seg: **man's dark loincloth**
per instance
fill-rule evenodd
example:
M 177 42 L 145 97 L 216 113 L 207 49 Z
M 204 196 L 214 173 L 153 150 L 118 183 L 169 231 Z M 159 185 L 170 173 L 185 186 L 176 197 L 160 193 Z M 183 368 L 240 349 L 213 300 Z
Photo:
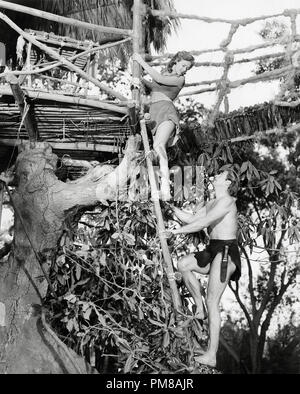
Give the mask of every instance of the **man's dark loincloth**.
M 212 239 L 204 250 L 199 252 L 194 253 L 194 257 L 196 258 L 198 266 L 203 268 L 212 262 L 218 253 L 222 253 L 222 257 L 220 275 L 221 282 L 225 281 L 227 275 L 228 255 L 237 268 L 231 276 L 229 280 L 236 281 L 240 278 L 241 274 L 241 263 L 237 240 L 236 239 L 228 240 L 218 240 Z

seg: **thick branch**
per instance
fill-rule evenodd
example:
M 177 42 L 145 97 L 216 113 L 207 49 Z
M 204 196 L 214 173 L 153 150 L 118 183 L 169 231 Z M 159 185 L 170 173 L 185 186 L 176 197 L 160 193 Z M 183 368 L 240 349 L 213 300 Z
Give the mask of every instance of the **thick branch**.
M 282 45 L 283 46 L 289 43 L 289 38 L 281 37 L 282 38 L 269 40 L 261 44 L 248 46 L 249 47 L 234 50 L 230 50 L 233 55 L 237 55 L 255 51 L 260 49 L 264 49 L 270 47 L 278 45 Z M 162 55 L 152 56 L 152 60 L 149 65 L 157 66 L 162 65 L 166 65 L 167 61 L 160 61 L 161 58 L 167 59 L 171 59 L 176 53 L 167 53 Z M 243 59 L 235 60 L 233 64 L 242 63 L 245 61 L 254 61 L 262 59 L 266 59 L 269 57 L 285 56 L 285 53 L 274 53 L 265 55 L 261 56 L 257 56 L 249 59 Z M 208 53 L 212 53 L 216 52 L 223 51 L 222 47 L 207 49 L 196 51 L 191 51 L 191 55 L 198 56 Z M 195 65 L 202 66 L 208 66 L 210 65 L 218 67 L 222 66 L 223 63 L 217 62 L 196 62 Z M 292 38 L 296 41 L 300 41 L 299 35 Z
M 42 73 L 50 70 L 54 68 L 58 67 L 63 63 L 60 61 L 55 61 L 51 62 L 48 62 L 46 66 L 38 68 L 40 67 L 25 70 L 17 71 L 16 70 L 12 71 L 6 71 L 2 73 L 0 73 L 0 78 L 5 76 L 8 75 L 33 75 Z M 127 42 L 131 41 L 130 37 L 125 39 L 111 43 L 102 45 L 95 47 L 90 48 L 82 52 L 80 52 L 75 55 L 68 57 L 68 61 L 73 61 L 78 58 L 81 57 L 106 49 L 110 48 L 114 46 L 125 44 Z
M 255 329 L 253 322 L 249 313 L 246 307 L 241 300 L 238 289 L 238 283 L 236 288 L 235 290 L 230 282 L 229 285 L 229 286 L 235 296 L 237 301 L 245 315 L 246 318 L 251 331 L 254 333 L 256 332 Z
M 136 167 L 137 149 L 140 142 L 140 136 L 137 135 L 129 137 L 124 157 L 119 166 L 115 169 L 111 166 L 98 166 L 92 169 L 84 176 L 73 182 L 68 183 L 58 182 L 53 188 L 53 193 L 54 203 L 60 211 L 66 211 L 81 205 L 86 206 L 95 204 L 100 201 L 113 200 L 120 196 L 126 189 L 127 180 L 131 177 Z
M 279 304 L 282 298 L 286 291 L 293 281 L 293 280 L 292 276 L 285 285 L 284 282 L 285 275 L 283 273 L 281 280 L 281 287 L 279 292 L 273 300 L 265 318 L 261 326 L 261 331 L 259 341 L 259 351 L 261 355 L 263 352 L 266 335 L 267 332 L 270 325 L 271 319 L 273 315 L 274 311 Z
M 288 66 L 278 69 L 274 70 L 265 72 L 258 75 L 252 76 L 248 78 L 232 81 L 227 80 L 227 87 L 231 89 L 239 87 L 249 83 L 256 83 L 262 81 L 267 81 L 271 80 L 278 79 L 286 75 L 295 69 L 294 66 Z M 215 87 L 200 89 L 191 90 L 188 92 L 183 92 L 179 94 L 179 97 L 192 95 L 199 94 L 205 92 L 217 90 L 220 88 L 216 85 Z M 214 64 L 207 62 L 209 63 L 203 63 L 202 65 L 210 66 L 214 65 L 219 67 L 224 66 L 224 63 L 218 63 Z
M 261 216 L 260 211 L 257 205 L 256 198 L 255 194 L 254 194 L 252 189 L 250 189 L 251 194 L 253 198 L 253 203 L 255 210 L 256 213 L 258 217 L 260 222 L 262 222 L 262 220 Z
M 287 231 L 286 227 L 285 229 L 286 223 L 287 222 L 283 223 L 282 222 L 281 228 L 282 230 L 281 235 L 279 239 L 277 244 L 276 249 L 280 250 L 283 241 L 286 233 Z
M 262 300 L 261 305 L 256 316 L 257 321 L 259 321 L 265 309 L 267 304 L 274 284 L 276 272 L 277 270 L 277 263 L 279 260 L 279 252 L 277 251 L 278 252 L 271 254 L 265 244 L 265 247 L 268 252 L 270 256 L 270 263 L 271 265 L 270 270 L 270 274 L 267 287 L 266 292 Z M 283 230 L 282 232 L 276 248 L 278 250 L 280 250 L 286 231 L 287 230 Z
M 32 8 L 0 0 L 0 8 L 9 9 L 14 11 L 23 13 L 56 22 L 66 24 L 73 26 L 95 31 L 126 36 L 131 36 L 133 31 L 129 30 L 102 26 L 81 21 L 73 18 L 69 18 L 57 15 L 47 12 Z
M 232 19 L 214 18 L 206 17 L 193 14 L 187 14 L 179 13 L 171 11 L 157 10 L 153 10 L 148 8 L 147 10 L 151 15 L 163 18 L 163 17 L 175 18 L 189 19 L 202 21 L 207 23 L 211 23 L 215 22 L 233 24 L 239 24 L 244 26 L 251 23 L 269 18 L 277 17 L 283 14 L 264 15 L 259 17 L 255 17 L 242 19 Z
M 252 308 L 253 317 L 256 312 L 256 301 L 257 301 L 254 293 L 253 278 L 253 274 L 250 259 L 246 250 L 242 245 L 241 248 L 247 262 L 249 278 L 249 290 Z
M 265 293 L 262 299 L 261 304 L 259 308 L 255 317 L 254 318 L 256 323 L 258 324 L 261 318 L 269 300 L 270 295 L 272 291 L 272 289 L 274 285 L 276 272 L 277 270 L 277 263 L 274 262 L 278 260 L 278 253 L 275 253 L 270 259 L 270 273 L 267 285 L 267 288 Z
M 127 108 L 122 107 L 114 104 L 111 104 L 97 100 L 86 99 L 82 97 L 77 97 L 60 94 L 54 94 L 45 92 L 35 91 L 31 91 L 26 88 L 26 95 L 31 98 L 35 99 L 46 100 L 50 100 L 59 102 L 64 103 L 68 103 L 76 105 L 83 105 L 100 109 L 107 109 L 107 110 L 123 114 L 127 114 Z M 6 95 L 12 95 L 11 90 L 8 88 L 3 87 L 1 90 L 1 94 Z
M 1 229 L 2 213 L 3 207 L 4 193 L 4 189 L 3 182 L 1 182 L 1 178 L 0 179 L 0 231 Z M 1 173 L 0 175 L 1 176 Z
M 78 160 L 72 159 L 69 157 L 63 157 L 61 161 L 64 166 L 77 167 L 89 169 L 91 169 L 99 165 L 99 162 L 95 161 L 91 162 L 84 160 Z
M 35 126 L 32 118 L 30 113 L 30 109 L 26 109 L 26 106 L 24 93 L 18 83 L 18 78 L 14 76 L 9 76 L 6 78 L 10 85 L 13 95 L 21 113 L 25 128 L 28 134 L 31 141 L 34 141 L 38 139 L 38 132 Z

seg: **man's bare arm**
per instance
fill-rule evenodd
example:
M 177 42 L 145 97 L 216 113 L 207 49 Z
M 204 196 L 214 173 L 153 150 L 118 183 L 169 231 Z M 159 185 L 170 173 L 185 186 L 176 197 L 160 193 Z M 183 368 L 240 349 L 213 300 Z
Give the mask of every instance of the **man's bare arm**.
M 230 198 L 220 200 L 204 217 L 202 217 L 195 215 L 194 220 L 190 223 L 177 229 L 172 230 L 172 234 L 179 234 L 183 233 L 183 234 L 196 232 L 208 227 L 217 220 L 222 218 L 230 211 L 231 207 L 234 202 L 234 200 Z
M 197 219 L 201 217 L 204 217 L 206 213 L 206 207 L 203 207 L 196 212 L 195 214 L 189 213 L 178 208 L 173 206 L 172 208 L 174 213 L 177 217 L 178 219 L 184 223 L 191 223 Z
M 191 223 L 194 219 L 194 215 L 191 213 L 186 212 L 176 207 L 172 207 L 174 213 L 178 219 L 184 223 Z

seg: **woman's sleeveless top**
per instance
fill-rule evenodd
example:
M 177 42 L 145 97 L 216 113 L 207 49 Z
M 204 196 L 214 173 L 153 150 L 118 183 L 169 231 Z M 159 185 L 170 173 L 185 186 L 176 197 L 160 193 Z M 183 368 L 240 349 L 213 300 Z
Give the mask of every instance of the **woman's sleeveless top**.
M 171 86 L 157 83 L 157 82 L 153 80 L 152 83 L 152 92 L 158 92 L 162 93 L 172 100 L 172 101 L 177 97 L 183 86 Z

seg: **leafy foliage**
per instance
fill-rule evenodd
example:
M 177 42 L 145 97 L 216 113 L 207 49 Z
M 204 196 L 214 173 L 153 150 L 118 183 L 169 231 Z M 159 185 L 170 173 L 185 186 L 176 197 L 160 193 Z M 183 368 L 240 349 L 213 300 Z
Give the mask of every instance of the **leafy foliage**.
M 276 373 L 280 374 L 293 373 L 297 374 L 299 370 L 300 342 L 300 332 L 299 327 L 295 327 L 294 325 L 288 324 L 279 330 L 275 338 L 268 340 L 268 352 L 267 359 L 264 366 L 265 373 Z
M 194 370 L 192 356 L 197 347 L 205 345 L 207 334 L 190 314 L 184 288 L 179 285 L 186 313 L 181 324 L 176 324 L 168 282 L 165 274 L 152 206 L 149 202 L 112 202 L 82 216 L 77 234 L 65 233 L 57 259 L 52 270 L 52 283 L 58 295 L 58 300 L 49 297 L 47 301 L 51 312 L 52 324 L 62 339 L 84 356 L 100 371 L 135 373 L 190 372 Z M 267 330 L 275 307 L 279 304 L 285 291 L 295 280 L 296 268 L 286 257 L 284 240 L 299 242 L 299 223 L 296 219 L 297 212 L 294 208 L 298 198 L 290 178 L 287 183 L 288 168 L 275 156 L 276 149 L 270 150 L 269 155 L 262 156 L 255 145 L 222 145 L 212 144 L 196 157 L 190 156 L 191 163 L 204 166 L 207 174 L 212 174 L 227 168 L 235 172 L 240 185 L 237 202 L 239 207 L 239 242 L 251 276 L 250 252 L 262 246 L 267 253 L 268 267 L 262 269 L 255 288 L 249 275 L 249 291 L 254 307 L 246 297 L 242 302 L 237 288 L 236 294 L 242 305 L 253 334 L 260 338 L 258 330 Z M 187 251 L 195 238 L 184 239 L 186 245 L 170 244 L 174 259 Z M 265 338 L 262 334 L 261 340 L 264 344 Z M 201 239 L 197 238 L 195 248 Z M 254 329 L 253 322 L 257 322 Z
M 191 359 L 197 343 L 205 342 L 206 334 L 192 317 L 186 316 L 182 325 L 176 325 L 167 278 L 164 273 L 163 264 L 151 204 L 140 202 L 115 202 L 82 218 L 83 226 L 77 234 L 67 234 L 61 243 L 60 253 L 53 268 L 52 281 L 60 299 L 47 299 L 52 312 L 52 323 L 62 338 L 100 370 L 131 373 L 191 372 L 194 368 Z M 284 135 L 280 140 L 277 136 L 263 138 L 260 145 L 251 142 L 232 144 L 226 141 L 203 144 L 200 152 L 192 140 L 177 148 L 176 154 L 171 156 L 171 164 L 203 166 L 208 177 L 222 170 L 229 169 L 235 172 L 239 185 L 237 200 L 239 215 L 239 243 L 249 278 L 246 291 L 241 299 L 239 288 L 232 288 L 244 313 L 249 328 L 242 337 L 250 350 L 247 361 L 249 369 L 255 372 L 260 370 L 270 321 L 288 288 L 294 284 L 297 270 L 297 261 L 291 261 L 286 252 L 289 244 L 300 242 L 300 232 L 298 216 L 299 182 L 297 177 L 299 142 L 298 136 Z M 182 118 L 183 128 L 187 133 L 206 119 L 208 112 L 201 104 L 191 101 L 185 104 Z M 254 281 L 251 255 L 262 250 L 266 253 L 258 277 Z M 288 154 L 283 161 L 278 156 L 279 149 L 286 149 Z M 174 259 L 184 250 L 172 245 Z M 181 294 L 186 302 L 184 289 L 180 288 Z M 198 139 L 203 131 L 199 125 Z M 268 65 L 275 68 L 278 64 Z
M 176 324 L 168 282 L 163 269 L 161 252 L 156 232 L 156 225 L 151 207 L 148 203 L 134 202 L 118 203 L 114 202 L 100 210 L 84 216 L 75 239 L 67 233 L 61 241 L 61 249 L 52 270 L 52 284 L 58 295 L 58 299 L 49 298 L 47 302 L 52 312 L 52 324 L 66 342 L 84 356 L 101 371 L 129 373 L 170 373 L 191 371 L 194 367 L 190 359 L 196 344 L 195 339 L 201 340 L 203 336 L 199 322 L 190 317 L 184 319 L 184 324 L 180 325 Z M 186 335 L 186 329 L 190 332 L 190 340 Z
M 205 131 L 202 126 L 208 112 L 195 103 L 191 102 L 185 113 L 192 113 L 193 120 L 189 122 L 189 116 L 185 117 L 183 126 L 186 138 L 180 146 L 181 150 L 175 158 L 184 165 L 199 165 L 204 166 L 208 177 L 222 170 L 227 169 L 233 170 L 238 179 L 239 189 L 237 196 L 237 202 L 239 214 L 239 240 L 243 261 L 243 272 L 248 271 L 248 277 L 246 283 L 235 288 L 231 287 L 243 312 L 246 323 L 243 344 L 248 343 L 248 350 L 243 352 L 246 356 L 247 366 L 243 366 L 241 370 L 260 371 L 266 338 L 274 312 L 284 302 L 289 290 L 294 287 L 299 264 L 297 256 L 289 246 L 299 244 L 299 179 L 297 175 L 299 151 L 299 136 L 295 135 L 267 136 L 261 138 L 259 144 L 252 142 L 231 144 L 225 141 L 208 142 L 205 138 Z
M 288 26 L 284 23 L 279 22 L 275 20 L 271 22 L 266 22 L 263 29 L 259 33 L 262 38 L 267 41 L 270 40 L 278 40 L 288 38 L 290 34 Z M 293 101 L 299 98 L 299 94 L 300 76 L 298 72 L 293 72 L 290 76 L 284 77 L 281 82 L 282 84 L 286 85 L 286 89 L 283 93 L 284 96 L 281 98 L 287 101 Z M 285 56 L 278 57 L 271 61 L 269 59 L 261 60 L 257 63 L 256 73 L 259 74 L 269 71 L 272 71 L 286 66 L 290 64 L 290 56 L 285 55 Z

